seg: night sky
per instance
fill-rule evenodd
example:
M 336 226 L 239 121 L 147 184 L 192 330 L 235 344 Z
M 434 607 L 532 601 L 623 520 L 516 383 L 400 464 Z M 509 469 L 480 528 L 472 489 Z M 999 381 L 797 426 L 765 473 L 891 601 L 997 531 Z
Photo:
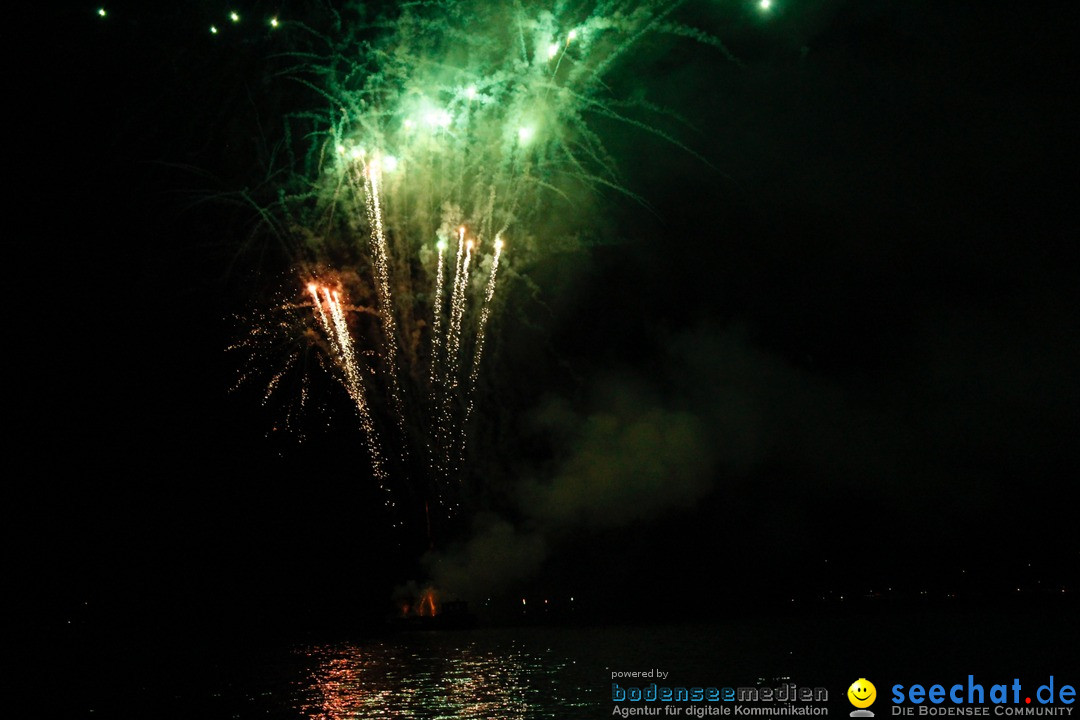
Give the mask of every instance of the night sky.
M 223 14 L 216 4 L 116 5 L 102 22 L 90 6 L 57 10 L 42 41 L 25 51 L 30 83 L 15 152 L 27 165 L 9 212 L 16 277 L 14 367 L 8 374 L 10 437 L 8 528 L 34 626 L 62 634 L 66 625 L 169 634 L 348 627 L 381 618 L 400 583 L 452 576 L 477 596 L 578 598 L 590 618 L 665 619 L 710 585 L 731 610 L 793 604 L 810 612 L 877 592 L 896 605 L 948 599 L 1023 609 L 1076 591 L 1080 552 L 1072 491 L 1080 468 L 1076 193 L 1075 32 L 1064 3 L 783 2 L 766 18 L 750 4 L 697 3 L 685 19 L 724 40 L 739 61 L 678 38 L 649 41 L 613 75 L 612 90 L 676 109 L 687 121 L 670 129 L 705 161 L 635 129 L 598 125 L 629 186 L 650 206 L 602 193 L 577 251 L 552 254 L 528 270 L 542 294 L 515 296 L 514 314 L 495 319 L 484 393 L 488 421 L 475 471 L 491 489 L 475 502 L 482 509 L 444 540 L 439 568 L 420 558 L 424 539 L 389 531 L 356 432 L 344 422 L 299 443 L 270 432 L 274 414 L 251 392 L 232 393 L 231 318 L 280 277 L 279 259 L 244 250 L 255 219 L 226 193 L 256 186 L 283 113 L 312 99 L 273 75 L 277 38 L 257 28 L 210 37 L 206 20 Z

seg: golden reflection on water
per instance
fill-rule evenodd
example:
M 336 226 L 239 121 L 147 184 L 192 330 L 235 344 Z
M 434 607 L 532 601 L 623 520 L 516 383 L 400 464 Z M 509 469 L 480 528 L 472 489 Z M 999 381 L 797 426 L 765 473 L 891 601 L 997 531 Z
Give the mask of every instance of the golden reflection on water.
M 439 642 L 416 642 L 416 635 L 407 643 L 391 641 L 311 647 L 304 650 L 310 664 L 309 676 L 299 684 L 296 709 L 312 720 L 343 720 L 349 718 L 446 718 L 487 720 L 550 717 L 550 712 L 584 707 L 580 689 L 566 687 L 567 659 L 529 652 L 521 645 L 486 647 L 463 639 L 459 644 Z

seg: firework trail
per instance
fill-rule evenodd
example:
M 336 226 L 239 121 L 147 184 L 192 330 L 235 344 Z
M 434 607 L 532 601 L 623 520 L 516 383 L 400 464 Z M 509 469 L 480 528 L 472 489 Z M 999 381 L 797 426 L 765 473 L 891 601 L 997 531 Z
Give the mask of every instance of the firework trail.
M 473 240 L 464 240 L 465 228 L 460 231 L 459 250 L 459 261 L 455 278 L 451 303 L 451 315 L 447 338 L 447 362 L 446 385 L 448 392 L 457 388 L 459 383 L 458 378 L 459 352 L 461 341 L 461 328 L 466 306 L 466 292 L 468 284 L 468 278 L 474 244 Z
M 313 299 L 313 303 L 320 326 L 323 330 L 327 337 L 334 337 L 334 332 L 331 327 L 325 311 L 320 300 L 318 292 L 318 286 L 313 283 L 309 283 L 307 288 Z
M 432 342 L 435 348 L 445 347 L 445 353 L 432 354 L 432 406 L 435 414 L 433 467 L 437 483 L 442 484 L 451 467 L 449 438 L 453 428 L 452 395 L 453 385 L 452 366 L 457 355 L 459 336 L 454 334 L 460 294 L 463 298 L 462 271 L 466 255 L 465 226 L 457 229 L 458 243 L 455 258 L 455 269 L 450 300 L 450 311 L 445 338 L 439 338 L 442 308 L 442 248 L 439 253 L 440 263 L 436 280 L 436 303 Z
M 504 244 L 501 235 L 497 235 L 494 242 L 494 251 L 489 278 L 485 290 L 483 304 L 477 330 L 476 337 L 473 363 L 469 378 L 469 386 L 468 401 L 465 416 L 467 422 L 474 408 L 476 387 L 479 375 L 479 369 L 484 347 L 486 328 L 491 310 L 491 304 L 495 294 L 498 266 Z
M 438 418 L 436 426 L 436 445 L 441 457 L 436 463 L 440 483 L 445 483 L 448 475 L 452 474 L 461 466 L 464 452 L 462 426 L 455 422 L 453 408 L 458 396 L 462 320 L 465 312 L 469 273 L 474 241 L 465 237 L 466 229 L 463 225 L 458 232 L 458 247 L 455 263 L 455 275 L 450 302 L 450 316 L 444 343 L 446 347 L 445 364 L 442 384 L 436 387 L 436 393 L 442 391 L 442 397 L 436 399 Z
M 447 246 L 446 240 L 440 239 L 437 243 L 437 264 L 432 327 L 432 355 L 429 381 L 434 389 L 438 373 L 440 352 L 442 344 L 440 336 L 441 330 L 442 311 L 444 288 L 444 257 Z
M 353 348 L 353 344 L 338 293 L 324 287 L 325 302 L 330 311 L 332 338 L 339 354 L 339 365 L 345 376 L 345 387 L 356 408 L 362 430 L 366 439 L 373 474 L 383 487 L 388 478 L 375 427 L 365 395 L 358 363 Z M 326 316 L 321 304 L 317 304 L 318 312 L 322 320 Z
M 440 392 L 443 387 L 442 381 L 445 364 L 442 357 L 442 350 L 444 343 L 441 336 L 444 288 L 445 282 L 444 268 L 447 243 L 443 238 L 437 242 L 437 264 L 431 340 L 432 344 L 429 379 L 430 393 L 430 406 L 435 416 L 432 440 L 429 444 L 429 453 L 431 460 L 432 477 L 438 482 L 444 477 L 446 469 L 443 457 L 445 451 L 444 439 L 450 422 L 449 411 L 442 399 Z
M 390 284 L 390 265 L 379 190 L 382 168 L 387 159 L 376 156 L 373 162 L 364 166 L 365 189 L 367 200 L 368 218 L 371 230 L 371 245 L 374 252 L 374 264 L 378 306 L 382 318 L 385 341 L 384 347 L 391 399 L 399 430 L 402 436 L 406 436 L 405 416 L 398 374 L 397 345 L 397 330 Z M 398 445 L 402 458 L 406 463 L 408 456 L 407 445 L 403 442 Z
M 297 320 L 299 305 L 282 302 L 272 306 L 269 312 L 261 311 L 250 317 L 244 318 L 242 324 L 244 331 L 237 340 L 226 347 L 227 352 L 240 354 L 242 358 L 230 391 L 236 392 L 249 385 L 261 384 L 260 401 L 265 405 L 277 397 L 281 399 L 281 416 L 274 424 L 272 431 L 284 430 L 295 431 L 302 442 L 305 438 L 304 425 L 302 421 L 310 396 L 310 376 L 297 370 L 305 365 L 310 348 L 302 329 L 306 323 Z M 295 393 L 286 392 L 285 386 L 295 389 Z

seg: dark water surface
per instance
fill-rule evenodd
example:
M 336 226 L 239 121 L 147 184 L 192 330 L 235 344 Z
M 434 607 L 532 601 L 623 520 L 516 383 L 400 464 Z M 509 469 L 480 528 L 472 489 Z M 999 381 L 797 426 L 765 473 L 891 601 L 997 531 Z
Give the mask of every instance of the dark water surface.
M 1046 616 L 978 613 L 917 616 L 866 616 L 724 620 L 709 624 L 637 627 L 539 627 L 410 632 L 346 641 L 222 648 L 181 659 L 149 680 L 98 688 L 78 716 L 97 718 L 115 716 L 207 718 L 301 718 L 335 720 L 350 718 L 563 719 L 612 717 L 612 672 L 661 670 L 669 674 L 666 679 L 616 679 L 620 684 L 643 686 L 655 681 L 671 686 L 741 686 L 787 678 L 803 687 L 827 687 L 831 717 L 846 718 L 845 688 L 858 677 L 873 678 L 884 698 L 893 682 L 953 682 L 974 673 L 989 684 L 1017 677 L 1043 682 L 1048 674 L 1076 684 L 1078 635 L 1075 614 L 1065 613 Z

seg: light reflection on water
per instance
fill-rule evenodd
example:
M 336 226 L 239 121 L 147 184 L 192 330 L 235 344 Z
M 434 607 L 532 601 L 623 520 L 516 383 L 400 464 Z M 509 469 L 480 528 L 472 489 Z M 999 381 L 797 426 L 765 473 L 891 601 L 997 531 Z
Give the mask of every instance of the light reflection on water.
M 522 719 L 584 716 L 585 710 L 599 706 L 590 700 L 593 688 L 584 686 L 584 679 L 578 676 L 573 659 L 510 640 L 477 640 L 475 634 L 463 634 L 457 639 L 423 633 L 408 637 L 364 643 L 313 646 L 299 651 L 307 666 L 306 678 L 295 683 L 294 708 L 304 717 L 314 720 L 342 720 L 346 718 L 445 718 L 491 720 L 495 718 Z

